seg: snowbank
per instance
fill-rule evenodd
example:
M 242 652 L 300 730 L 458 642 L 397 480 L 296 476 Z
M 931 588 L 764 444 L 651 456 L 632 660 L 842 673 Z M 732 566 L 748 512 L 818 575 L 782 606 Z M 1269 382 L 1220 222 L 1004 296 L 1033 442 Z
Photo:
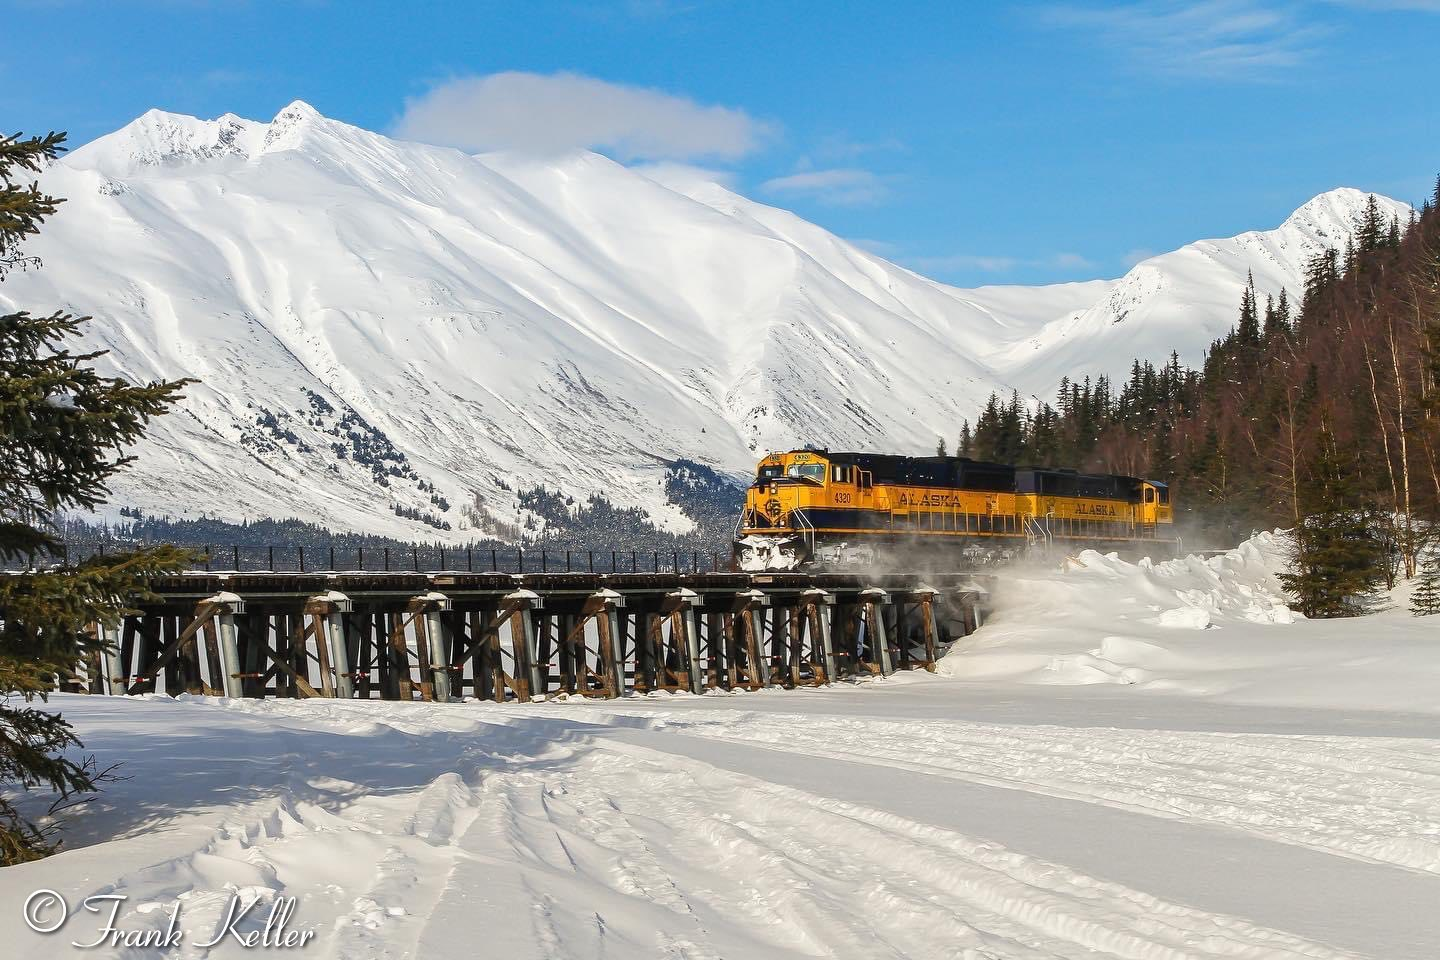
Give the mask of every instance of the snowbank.
M 1284 540 L 1268 533 L 1221 557 L 1132 564 L 1090 552 L 1064 570 L 1018 573 L 1002 583 L 993 621 L 948 654 L 940 678 L 921 672 L 835 688 L 519 704 L 54 696 L 102 767 L 120 762 L 123 777 L 73 816 L 61 855 L 0 871 L 0 940 L 18 957 L 54 958 L 95 937 L 101 917 L 78 906 L 86 896 L 124 896 L 123 929 L 162 933 L 177 910 L 186 944 L 172 955 L 220 960 L 256 955 L 233 940 L 201 947 L 224 929 L 232 897 L 261 905 L 240 929 L 257 932 L 264 912 L 294 897 L 294 931 L 314 933 L 303 956 L 331 960 L 370 958 L 774 958 L 837 956 L 862 960 L 1124 956 L 1136 960 L 1430 960 L 1440 939 L 1440 764 L 1432 691 L 1440 688 L 1440 618 L 1413 618 L 1402 608 L 1357 621 L 1306 621 L 1287 610 L 1275 579 Z M 19 907 L 37 890 L 53 890 L 74 908 L 64 932 L 46 936 L 27 926 Z M 1225 699 L 1328 707 L 1317 711 L 1219 703 Z M 86 954 L 119 959 L 156 954 L 119 946 Z
M 1285 567 L 1286 535 L 1278 531 L 1258 534 L 1225 555 L 1132 563 L 1090 550 L 1066 561 L 1061 570 L 1027 571 L 1002 579 L 994 594 L 995 610 L 987 626 L 953 648 L 940 664 L 940 674 L 964 680 L 1037 684 L 1127 684 L 1143 690 L 1275 705 L 1440 712 L 1440 619 L 1411 617 L 1398 590 L 1388 609 L 1368 617 L 1310 622 L 1288 607 L 1276 574 Z
M 1022 725 L 910 716 L 912 690 L 881 684 L 823 692 L 527 704 L 53 697 L 103 764 L 122 762 L 125 777 L 76 815 L 60 856 L 0 870 L 0 938 L 18 958 L 159 956 L 159 951 L 117 947 L 75 952 L 69 942 L 94 942 L 102 916 L 79 907 L 86 896 L 124 896 L 121 929 L 162 933 L 177 910 L 184 945 L 164 955 L 215 960 L 261 955 L 228 938 L 209 951 L 201 946 L 223 933 L 233 897 L 260 904 L 238 930 L 255 933 L 273 905 L 294 897 L 293 932 L 315 935 L 301 956 L 331 960 L 486 957 L 609 960 L 615 958 L 920 960 L 1125 957 L 1134 960 L 1429 960 L 1440 934 L 1434 894 L 1440 882 L 1440 770 L 1433 739 L 1068 727 L 1040 708 Z M 54 890 L 74 907 L 63 932 L 44 936 L 24 924 L 20 907 L 37 890 Z M 870 717 L 831 714 L 839 701 L 869 701 Z M 961 685 L 930 677 L 932 689 Z

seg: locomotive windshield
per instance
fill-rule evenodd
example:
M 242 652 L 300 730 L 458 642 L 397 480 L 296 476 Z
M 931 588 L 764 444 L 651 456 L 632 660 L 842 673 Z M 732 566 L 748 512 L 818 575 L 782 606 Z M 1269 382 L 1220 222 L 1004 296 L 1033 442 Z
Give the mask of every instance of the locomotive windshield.
M 826 471 L 825 465 L 817 463 L 809 464 L 795 464 L 790 466 L 787 475 L 792 478 L 812 481 L 818 484 L 823 484 Z

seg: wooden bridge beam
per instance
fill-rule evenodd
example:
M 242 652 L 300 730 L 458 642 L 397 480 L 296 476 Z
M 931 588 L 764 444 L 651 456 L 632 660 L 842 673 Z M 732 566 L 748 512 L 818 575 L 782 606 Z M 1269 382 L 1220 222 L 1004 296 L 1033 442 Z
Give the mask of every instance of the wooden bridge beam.
M 680 672 L 684 674 L 688 691 L 698 696 L 704 692 L 704 677 L 700 662 L 699 640 L 695 610 L 703 604 L 703 598 L 693 590 L 683 587 L 667 594 L 663 610 L 670 617 L 671 626 L 670 643 L 679 660 Z
M 792 641 L 792 682 L 798 684 L 801 678 L 798 672 L 799 661 L 808 659 L 811 669 L 812 685 L 830 684 L 837 674 L 836 660 L 832 643 L 830 607 L 835 603 L 835 594 L 818 588 L 812 588 L 801 592 L 798 627 Z M 809 640 L 809 658 L 803 656 L 803 641 L 807 633 Z
M 304 609 L 312 622 L 310 634 L 314 641 L 320 670 L 321 692 L 323 696 L 350 699 L 354 694 L 354 678 L 346 635 L 351 628 L 349 622 L 354 613 L 353 604 L 348 596 L 337 591 L 328 591 L 310 598 Z
M 226 697 L 239 699 L 244 695 L 235 616 L 245 612 L 244 600 L 234 593 L 222 592 L 211 597 L 208 602 L 215 605 L 213 620 L 222 691 Z
M 920 643 L 920 657 L 916 659 L 911 641 L 910 625 L 907 619 L 896 624 L 901 653 L 902 667 L 911 668 L 918 665 L 931 672 L 935 671 L 938 658 L 939 635 L 936 614 L 936 599 L 940 591 L 922 584 L 901 594 L 901 606 L 908 602 L 913 614 L 917 617 Z
M 886 590 L 876 587 L 871 587 L 860 591 L 859 598 L 865 629 L 866 645 L 871 668 L 881 676 L 889 676 L 895 669 L 886 622 L 884 607 L 890 605 L 891 597 Z
M 451 609 L 451 600 L 447 595 L 433 591 L 412 598 L 407 607 L 407 612 L 415 626 L 417 661 L 421 672 L 420 687 L 423 700 L 445 702 L 451 701 L 450 639 L 448 626 L 440 614 Z
M 509 617 L 515 674 L 513 685 L 519 701 L 527 702 L 544 695 L 532 611 L 543 608 L 543 600 L 536 592 L 521 589 L 506 595 L 505 602 L 511 609 Z
M 750 690 L 758 690 L 769 684 L 769 658 L 764 655 L 761 616 L 770 603 L 769 596 L 758 590 L 752 589 L 736 593 L 730 612 L 723 614 L 724 644 L 724 689 L 733 690 L 739 687 Z

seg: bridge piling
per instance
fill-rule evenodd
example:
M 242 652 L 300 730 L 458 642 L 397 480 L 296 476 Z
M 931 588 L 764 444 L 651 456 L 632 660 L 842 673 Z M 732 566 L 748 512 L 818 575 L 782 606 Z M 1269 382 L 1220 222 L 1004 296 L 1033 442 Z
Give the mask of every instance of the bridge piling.
M 191 692 L 232 697 L 319 697 L 453 702 L 469 698 L 527 703 L 560 694 L 616 699 L 629 693 L 730 691 L 832 684 L 840 680 L 921 668 L 933 671 L 948 642 L 979 627 L 989 595 L 986 577 L 843 574 L 637 573 L 500 574 L 385 572 L 309 573 L 198 573 L 155 578 L 151 597 L 117 625 L 95 628 L 107 647 L 76 666 L 63 687 L 98 694 Z

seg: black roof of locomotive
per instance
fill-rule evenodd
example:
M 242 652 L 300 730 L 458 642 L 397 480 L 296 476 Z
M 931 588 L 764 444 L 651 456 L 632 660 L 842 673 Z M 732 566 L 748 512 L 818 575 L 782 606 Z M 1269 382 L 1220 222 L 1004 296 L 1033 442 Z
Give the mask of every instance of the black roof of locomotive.
M 788 451 L 788 453 L 810 453 L 820 455 L 833 462 L 850 463 L 865 461 L 873 462 L 882 461 L 925 463 L 929 464 L 956 463 L 970 464 L 979 467 L 990 467 L 1009 470 L 1019 469 L 1011 465 L 978 460 L 961 456 L 914 456 L 855 451 L 831 451 L 827 449 L 809 447 Z
M 1082 473 L 1074 468 L 1019 466 L 979 460 L 961 456 L 911 456 L 852 451 L 831 451 L 827 449 L 801 448 L 789 453 L 814 453 L 840 465 L 854 465 L 873 472 L 876 482 L 901 483 L 909 482 L 954 485 L 976 485 L 978 489 L 1015 490 L 1017 475 L 1026 475 L 1027 485 L 1033 490 L 1040 477 L 1063 477 L 1069 483 L 1081 485 L 1095 492 L 1089 495 L 1131 497 L 1141 482 L 1159 483 L 1125 475 Z

